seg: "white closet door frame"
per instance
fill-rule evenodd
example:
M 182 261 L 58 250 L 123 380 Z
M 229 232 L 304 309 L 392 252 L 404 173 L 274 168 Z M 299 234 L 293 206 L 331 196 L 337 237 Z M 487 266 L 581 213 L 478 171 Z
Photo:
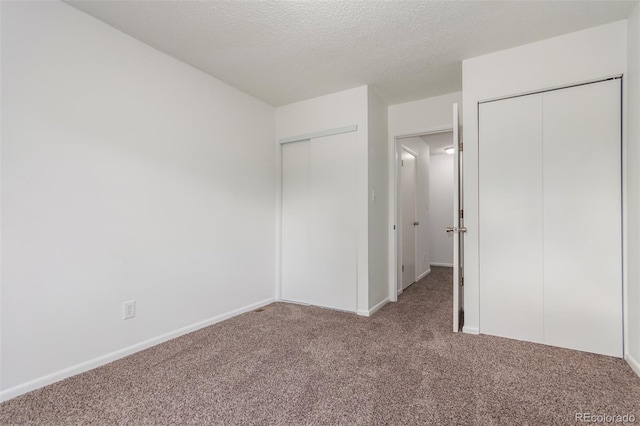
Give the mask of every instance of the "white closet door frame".
M 281 138 L 279 142 L 281 146 L 282 145 L 289 143 L 299 142 L 329 136 L 345 133 L 354 132 L 358 130 L 358 125 L 351 125 L 343 127 L 330 129 L 321 131 L 304 134 L 290 137 Z
M 544 89 L 534 90 L 503 96 L 492 98 L 484 99 L 478 102 L 478 105 L 480 105 L 497 101 L 538 94 L 575 87 L 611 80 L 620 79 L 618 80 L 623 81 L 623 74 L 617 74 L 600 78 L 582 81 L 571 84 L 556 86 L 549 87 Z

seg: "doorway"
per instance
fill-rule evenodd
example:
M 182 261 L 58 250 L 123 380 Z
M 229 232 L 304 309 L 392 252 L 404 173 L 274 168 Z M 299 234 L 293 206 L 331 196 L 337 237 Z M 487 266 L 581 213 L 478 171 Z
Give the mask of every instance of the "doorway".
M 401 294 L 408 286 L 425 277 L 431 272 L 431 266 L 453 267 L 453 234 L 446 231 L 452 226 L 454 190 L 454 169 L 453 155 L 444 151 L 452 146 L 453 131 L 449 128 L 433 132 L 410 135 L 396 138 L 397 162 L 396 198 L 397 230 L 397 270 L 396 295 Z
M 460 141 L 459 106 L 455 102 L 452 106 L 452 125 L 415 133 L 396 135 L 394 139 L 392 158 L 393 180 L 390 190 L 389 204 L 392 227 L 390 238 L 390 262 L 389 301 L 396 301 L 403 288 L 403 263 L 402 251 L 403 245 L 401 181 L 402 177 L 402 145 L 408 147 L 417 153 L 416 172 L 416 224 L 417 233 L 416 244 L 416 282 L 431 272 L 430 244 L 433 239 L 429 237 L 431 232 L 445 232 L 451 234 L 452 244 L 452 290 L 453 294 L 452 319 L 452 332 L 460 331 L 464 319 L 463 304 L 464 267 L 462 254 L 464 236 L 467 230 L 463 225 L 462 189 L 463 185 L 461 165 L 462 159 L 462 145 Z M 452 156 L 453 172 L 450 176 L 453 183 L 451 189 L 452 209 L 449 210 L 450 221 L 448 226 L 435 228 L 432 224 L 431 212 L 433 205 L 429 196 L 429 169 L 430 155 L 432 148 L 435 154 L 438 149 Z M 434 142 L 423 138 L 434 138 Z M 415 147 L 410 143 L 416 143 Z

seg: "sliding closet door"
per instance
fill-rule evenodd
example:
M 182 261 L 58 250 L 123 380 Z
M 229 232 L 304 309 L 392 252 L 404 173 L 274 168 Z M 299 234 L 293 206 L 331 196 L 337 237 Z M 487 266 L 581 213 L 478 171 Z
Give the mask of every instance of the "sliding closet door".
M 343 133 L 300 142 L 291 143 L 283 145 L 282 228 L 282 299 L 348 311 L 356 312 L 357 282 L 356 174 L 356 133 Z
M 309 304 L 308 284 L 310 264 L 309 241 L 308 229 L 311 204 L 310 187 L 310 140 L 282 145 L 282 211 L 281 234 L 281 267 L 282 299 Z
M 312 296 L 311 303 L 315 305 L 355 312 L 357 307 L 356 301 L 357 293 L 357 237 L 356 214 L 356 153 L 357 133 L 345 133 L 311 140 L 311 181 L 312 207 L 310 215 L 311 220 L 309 224 L 311 264 L 310 273 L 314 283 L 309 289 Z
M 620 79 L 544 93 L 543 137 L 544 215 L 544 327 L 545 343 L 585 351 L 621 357 L 622 348 L 621 169 L 621 114 Z
M 542 286 L 543 260 L 542 237 L 542 95 L 528 96 L 481 104 L 479 110 L 479 245 L 480 267 L 480 326 L 483 333 L 537 342 L 543 341 L 542 307 L 543 299 Z

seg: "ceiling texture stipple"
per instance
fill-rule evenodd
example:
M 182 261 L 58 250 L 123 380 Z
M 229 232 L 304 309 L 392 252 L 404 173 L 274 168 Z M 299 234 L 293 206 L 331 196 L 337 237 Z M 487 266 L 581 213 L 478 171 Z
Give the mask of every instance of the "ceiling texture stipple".
M 149 45 L 272 105 L 278 106 L 368 84 L 390 105 L 461 90 L 461 60 L 626 18 L 638 1 L 313 1 L 80 1 L 70 0 L 66 3 L 136 38 Z

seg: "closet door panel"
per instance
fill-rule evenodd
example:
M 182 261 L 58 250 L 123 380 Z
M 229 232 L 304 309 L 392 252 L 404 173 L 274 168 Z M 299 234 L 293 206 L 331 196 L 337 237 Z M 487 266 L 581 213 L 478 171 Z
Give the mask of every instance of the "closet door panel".
M 542 223 L 542 95 L 533 95 L 481 104 L 479 110 L 479 246 L 480 268 L 480 329 L 482 333 L 536 342 L 543 342 L 543 307 L 542 276 L 543 272 Z
M 620 80 L 612 80 L 544 93 L 543 175 L 544 179 L 544 323 L 545 343 L 568 348 L 615 356 L 622 356 L 621 165 L 621 133 Z
M 309 241 L 310 261 L 309 273 L 313 284 L 311 290 L 311 300 L 314 305 L 355 312 L 357 307 L 357 237 L 356 214 L 356 155 L 357 133 L 344 133 L 311 140 L 310 170 L 311 194 L 313 207 L 309 213 L 309 232 L 312 237 Z
M 310 303 L 309 289 L 310 285 L 309 262 L 310 258 L 309 247 L 309 217 L 311 206 L 310 181 L 309 177 L 310 169 L 310 140 L 282 145 L 282 210 L 281 233 L 281 296 L 283 300 L 293 301 L 303 303 Z

